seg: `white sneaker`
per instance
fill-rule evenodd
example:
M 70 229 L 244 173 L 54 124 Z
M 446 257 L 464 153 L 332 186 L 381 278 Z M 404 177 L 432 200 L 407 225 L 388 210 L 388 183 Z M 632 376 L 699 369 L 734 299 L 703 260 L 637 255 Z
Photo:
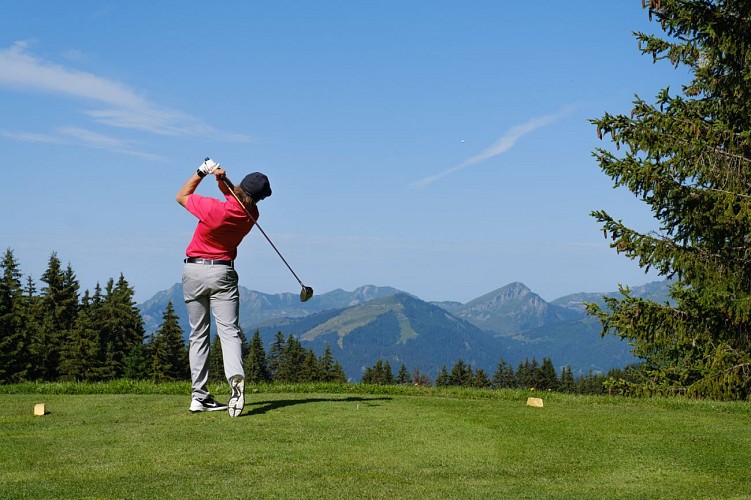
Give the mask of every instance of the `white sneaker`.
M 228 413 L 230 417 L 237 417 L 241 414 L 244 407 L 244 377 L 240 375 L 234 375 L 229 380 L 232 392 L 231 396 L 228 403 Z
M 208 396 L 207 398 L 201 399 L 194 398 L 191 403 L 189 410 L 194 413 L 196 412 L 213 411 L 217 411 L 224 410 L 229 407 L 214 400 L 212 396 Z

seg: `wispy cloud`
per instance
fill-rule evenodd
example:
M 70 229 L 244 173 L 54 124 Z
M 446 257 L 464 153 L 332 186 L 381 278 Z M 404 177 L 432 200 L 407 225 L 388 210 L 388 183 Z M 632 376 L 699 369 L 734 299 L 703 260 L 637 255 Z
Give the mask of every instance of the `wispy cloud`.
M 105 135 L 85 129 L 77 127 L 62 127 L 56 130 L 65 137 L 71 138 L 75 142 L 83 144 L 89 147 L 107 150 L 150 160 L 164 160 L 165 158 L 158 155 L 143 152 L 138 150 L 135 143 L 132 141 L 123 140 Z
M 459 164 L 444 170 L 434 175 L 426 177 L 412 183 L 412 186 L 419 187 L 428 185 L 453 173 L 477 164 L 509 151 L 517 142 L 521 138 L 543 127 L 551 124 L 559 120 L 572 112 L 576 108 L 572 105 L 568 105 L 555 113 L 533 118 L 522 124 L 514 126 L 509 130 L 493 144 L 478 154 L 468 158 Z
M 149 100 L 136 90 L 120 82 L 41 59 L 29 52 L 29 44 L 25 42 L 15 42 L 10 48 L 0 49 L 0 87 L 22 90 L 26 92 L 33 91 L 48 93 L 95 102 L 99 104 L 99 108 L 86 110 L 84 113 L 97 123 L 107 126 L 137 130 L 159 135 L 186 137 L 204 136 L 219 140 L 244 142 L 251 139 L 245 135 L 220 131 L 189 114 L 161 106 Z
M 10 139 L 23 142 L 59 144 L 64 144 L 69 143 L 64 138 L 56 135 L 50 134 L 11 131 L 0 129 L 0 137 L 4 137 Z
M 60 127 L 51 134 L 46 134 L 11 131 L 0 129 L 0 136 L 17 141 L 33 143 L 62 144 L 76 144 L 98 149 L 102 149 L 150 160 L 165 160 L 161 156 L 140 151 L 136 143 L 111 137 L 78 127 Z

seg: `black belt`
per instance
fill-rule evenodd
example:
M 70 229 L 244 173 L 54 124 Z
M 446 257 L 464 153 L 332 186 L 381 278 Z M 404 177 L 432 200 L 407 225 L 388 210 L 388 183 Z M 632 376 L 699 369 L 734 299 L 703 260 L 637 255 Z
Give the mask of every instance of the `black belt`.
M 234 263 L 232 260 L 216 260 L 200 258 L 193 257 L 189 257 L 183 260 L 186 263 L 192 263 L 208 265 L 223 265 L 233 267 Z

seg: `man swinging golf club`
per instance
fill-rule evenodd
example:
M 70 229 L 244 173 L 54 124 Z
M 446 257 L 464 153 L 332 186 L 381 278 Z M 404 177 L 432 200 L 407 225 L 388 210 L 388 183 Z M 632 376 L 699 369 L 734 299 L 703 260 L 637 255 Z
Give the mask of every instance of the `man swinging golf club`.
M 231 418 L 241 415 L 244 405 L 244 372 L 242 362 L 242 342 L 240 337 L 238 276 L 234 268 L 238 245 L 253 227 L 259 215 L 256 203 L 272 194 L 267 176 L 258 172 L 248 174 L 239 185 L 232 187 L 219 164 L 207 158 L 179 190 L 176 197 L 177 201 L 199 220 L 187 249 L 182 282 L 191 331 L 189 352 L 192 386 L 191 412 L 227 410 Z M 210 311 L 214 315 L 223 355 L 224 372 L 231 388 L 231 396 L 227 406 L 217 402 L 207 389 L 210 345 Z M 210 174 L 214 175 L 225 200 L 197 195 L 195 191 L 203 178 Z

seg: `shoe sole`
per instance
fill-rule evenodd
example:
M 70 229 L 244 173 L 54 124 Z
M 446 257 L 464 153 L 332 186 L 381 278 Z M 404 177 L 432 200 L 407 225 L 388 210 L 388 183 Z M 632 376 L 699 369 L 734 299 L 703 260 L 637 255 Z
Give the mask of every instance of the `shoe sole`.
M 228 413 L 230 417 L 237 417 L 242 413 L 244 406 L 244 378 L 239 376 L 233 376 L 230 381 L 231 385 L 232 393 L 231 397 L 228 403 Z
M 223 407 L 209 408 L 205 408 L 194 410 L 196 409 L 189 409 L 190 412 L 193 413 L 209 412 L 218 411 L 223 411 L 229 408 L 225 406 L 221 406 Z

